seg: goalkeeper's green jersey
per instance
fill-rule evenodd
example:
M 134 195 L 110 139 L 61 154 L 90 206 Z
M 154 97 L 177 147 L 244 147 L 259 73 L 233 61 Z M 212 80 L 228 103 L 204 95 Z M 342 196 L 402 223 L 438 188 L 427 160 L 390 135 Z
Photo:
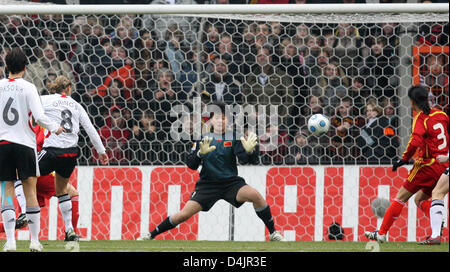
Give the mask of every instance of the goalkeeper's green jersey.
M 210 146 L 214 145 L 216 149 L 205 155 L 199 155 L 198 152 L 200 149 L 200 141 L 195 142 L 191 149 L 190 153 L 187 157 L 186 163 L 189 168 L 195 170 L 202 164 L 202 167 L 200 173 L 200 180 L 205 181 L 217 181 L 231 179 L 237 177 L 238 175 L 237 163 L 244 164 L 259 164 L 259 152 L 258 145 L 250 155 L 244 149 L 240 140 L 236 138 L 236 133 L 233 133 L 229 136 L 233 135 L 231 139 L 226 139 L 225 134 L 220 135 L 211 133 L 202 136 L 205 137 L 207 136 L 213 139 L 211 142 Z

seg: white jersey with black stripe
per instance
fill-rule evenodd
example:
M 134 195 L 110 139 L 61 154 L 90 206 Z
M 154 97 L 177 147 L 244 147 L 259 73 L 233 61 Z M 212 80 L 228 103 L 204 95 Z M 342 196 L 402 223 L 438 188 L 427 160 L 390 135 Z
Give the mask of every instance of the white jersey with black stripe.
M 66 131 L 60 134 L 61 135 L 51 134 L 45 139 L 43 147 L 69 148 L 77 146 L 79 137 L 80 125 L 85 129 L 90 139 L 98 153 L 101 154 L 105 152 L 105 148 L 102 143 L 99 135 L 91 122 L 85 109 L 75 100 L 65 95 L 57 94 L 42 96 L 42 102 L 46 115 L 52 120 L 60 124 Z

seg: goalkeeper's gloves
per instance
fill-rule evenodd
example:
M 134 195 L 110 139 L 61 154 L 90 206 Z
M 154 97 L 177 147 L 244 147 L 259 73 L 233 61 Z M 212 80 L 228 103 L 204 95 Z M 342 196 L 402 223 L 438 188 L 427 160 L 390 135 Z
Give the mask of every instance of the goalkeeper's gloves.
M 254 153 L 253 152 L 255 148 L 257 144 L 258 145 L 257 137 L 255 133 L 250 132 L 246 140 L 244 137 L 242 137 L 240 138 L 242 145 L 248 154 Z
M 216 149 L 216 147 L 214 146 L 210 146 L 210 144 L 212 140 L 213 139 L 207 136 L 200 142 L 200 148 L 197 154 L 200 157 L 202 157 Z
M 408 162 L 401 159 L 397 161 L 393 164 L 392 171 L 396 171 L 398 167 L 399 167 L 408 163 Z

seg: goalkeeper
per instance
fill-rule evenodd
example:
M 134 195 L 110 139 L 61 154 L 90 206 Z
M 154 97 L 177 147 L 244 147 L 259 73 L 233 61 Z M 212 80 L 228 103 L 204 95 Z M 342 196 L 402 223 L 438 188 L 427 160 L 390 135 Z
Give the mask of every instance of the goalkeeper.
M 242 137 L 237 141 L 235 133 L 232 140 L 225 139 L 225 132 L 227 125 L 227 119 L 225 115 L 225 104 L 221 103 L 214 103 L 221 110 L 212 114 L 211 122 L 213 133 L 207 133 L 201 141 L 194 144 L 185 164 L 190 168 L 196 171 L 201 164 L 200 179 L 196 184 L 194 191 L 184 207 L 178 212 L 168 217 L 147 235 L 142 237 L 143 240 L 153 239 L 158 235 L 175 227 L 201 211 L 208 211 L 218 200 L 222 199 L 228 202 L 236 208 L 240 207 L 244 202 L 252 202 L 258 217 L 263 221 L 269 232 L 271 241 L 287 241 L 279 232 L 275 230 L 274 224 L 270 209 L 267 203 L 262 196 L 257 190 L 245 183 L 244 179 L 238 176 L 237 165 L 237 158 L 241 164 L 251 163 L 256 165 L 259 161 L 257 136 L 253 133 L 249 133 L 247 138 Z

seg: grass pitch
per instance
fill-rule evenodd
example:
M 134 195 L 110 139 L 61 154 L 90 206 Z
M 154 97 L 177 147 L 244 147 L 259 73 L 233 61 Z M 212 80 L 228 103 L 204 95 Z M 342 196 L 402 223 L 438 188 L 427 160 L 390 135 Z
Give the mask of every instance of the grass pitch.
M 240 242 L 218 241 L 172 241 L 154 240 L 152 241 L 81 241 L 77 244 L 73 242 L 69 243 L 61 241 L 41 241 L 45 252 L 69 252 L 73 251 L 86 252 L 262 252 L 363 252 L 378 251 L 383 252 L 449 252 L 449 243 L 445 242 L 440 245 L 428 246 L 419 245 L 414 242 L 389 242 L 381 244 L 364 242 L 346 242 L 340 241 L 308 242 L 304 241 L 292 242 Z M 29 241 L 17 241 L 17 251 L 28 252 Z

